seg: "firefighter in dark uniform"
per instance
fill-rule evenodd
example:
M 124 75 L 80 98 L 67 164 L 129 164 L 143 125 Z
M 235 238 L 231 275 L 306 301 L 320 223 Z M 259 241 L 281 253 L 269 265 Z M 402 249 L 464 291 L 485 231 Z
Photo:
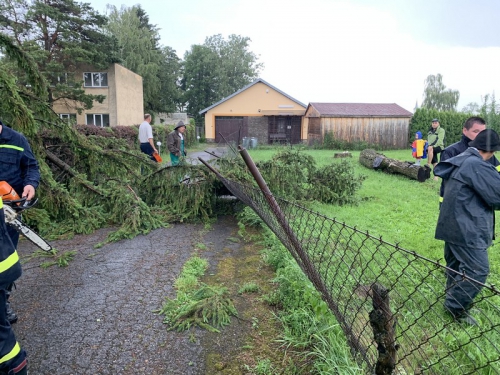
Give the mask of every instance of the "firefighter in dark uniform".
M 0 120 L 0 181 L 6 181 L 16 192 L 18 196 L 31 200 L 35 194 L 35 190 L 38 186 L 40 178 L 39 165 L 33 154 L 27 139 L 20 133 L 6 126 Z M 6 288 L 7 298 L 7 315 L 11 325 L 17 321 L 17 315 L 13 312 L 8 300 L 13 284 Z M 7 230 L 15 249 L 17 249 L 19 234 L 13 227 L 7 225 Z
M 441 161 L 433 172 L 444 180 L 444 198 L 440 210 L 434 238 L 445 241 L 444 253 L 447 269 L 445 308 L 457 321 L 470 325 L 479 325 L 478 321 L 470 314 L 474 299 L 486 281 L 489 271 L 488 249 L 492 243 L 494 235 L 494 210 L 500 210 L 500 175 L 492 164 L 488 161 L 500 148 L 500 137 L 494 130 L 486 129 L 479 133 L 464 152 L 445 161 Z M 475 283 L 463 277 L 464 274 L 480 283 Z
M 0 308 L 0 375 L 23 375 L 27 374 L 27 360 L 25 350 L 21 348 L 15 337 L 13 330 L 8 320 L 5 308 Z M 0 306 L 5 306 L 7 295 L 7 289 L 14 281 L 20 277 L 22 272 L 18 254 L 7 232 L 3 208 L 3 202 L 0 198 Z
M 468 149 L 469 143 L 475 139 L 478 134 L 486 128 L 486 123 L 484 119 L 480 117 L 474 116 L 466 120 L 463 126 L 463 132 L 461 140 L 445 148 L 441 153 L 441 157 L 440 161 L 442 162 L 460 154 Z M 486 161 L 494 166 L 500 174 L 500 163 L 498 159 L 494 156 Z M 440 188 L 440 196 L 439 201 L 441 204 L 443 200 L 444 190 L 443 181 Z

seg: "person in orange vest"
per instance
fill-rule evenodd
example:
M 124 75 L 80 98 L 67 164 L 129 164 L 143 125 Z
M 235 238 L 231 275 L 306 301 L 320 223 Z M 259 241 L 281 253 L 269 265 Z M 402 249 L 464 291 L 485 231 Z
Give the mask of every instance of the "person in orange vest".
M 412 144 L 412 155 L 416 160 L 415 165 L 420 167 L 421 159 L 426 159 L 427 157 L 427 141 L 426 141 L 422 139 L 423 137 L 421 132 L 417 131 L 415 134 L 415 139 L 413 143 Z

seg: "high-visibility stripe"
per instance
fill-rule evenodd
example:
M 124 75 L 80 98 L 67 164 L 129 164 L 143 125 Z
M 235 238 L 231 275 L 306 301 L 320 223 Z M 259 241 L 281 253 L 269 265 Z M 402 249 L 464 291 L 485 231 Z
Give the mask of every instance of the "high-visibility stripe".
M 497 167 L 496 165 L 496 169 L 499 173 L 500 171 L 500 165 L 498 165 Z
M 4 200 L 0 199 L 0 209 L 4 208 L 3 207 L 3 201 Z
M 15 249 L 14 252 L 7 258 L 3 261 L 0 262 L 0 273 L 2 273 L 9 269 L 19 261 L 19 257 L 17 252 Z
M 444 199 L 442 199 L 444 198 L 440 196 L 439 198 L 439 202 L 442 203 Z
M 18 342 L 17 341 L 13 349 L 7 354 L 1 358 L 0 359 L 0 363 L 3 363 L 12 359 L 20 353 L 21 349 L 21 348 Z
M 17 150 L 23 152 L 24 150 L 24 148 L 17 146 L 12 145 L 8 145 L 4 144 L 5 145 L 0 145 L 0 148 L 8 148 Z

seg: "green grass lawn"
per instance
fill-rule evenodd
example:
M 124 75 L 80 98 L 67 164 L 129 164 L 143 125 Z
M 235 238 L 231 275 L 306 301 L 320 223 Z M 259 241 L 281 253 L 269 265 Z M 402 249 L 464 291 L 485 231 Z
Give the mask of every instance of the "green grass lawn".
M 325 283 L 330 286 L 333 298 L 344 313 L 343 318 L 352 320 L 352 327 L 362 326 L 366 321 L 366 313 L 354 314 L 350 312 L 371 310 L 371 301 L 353 296 L 351 291 L 376 279 L 391 290 L 391 309 L 397 309 L 398 321 L 397 328 L 399 351 L 398 373 L 431 367 L 435 373 L 459 374 L 466 373 L 498 373 L 498 325 L 497 296 L 479 305 L 485 312 L 485 326 L 478 336 L 474 337 L 475 332 L 455 324 L 446 315 L 439 299 L 444 291 L 444 273 L 422 259 L 410 264 L 406 262 L 406 253 L 399 250 L 389 255 L 392 250 L 365 242 L 365 236 L 352 234 L 352 230 L 345 230 L 342 236 L 315 220 L 312 215 L 299 224 L 302 214 L 299 209 L 288 217 L 296 233 L 307 232 L 303 236 L 312 247 L 306 247 Z M 359 151 L 351 152 L 352 158 L 342 159 L 334 158 L 334 150 L 306 150 L 302 151 L 313 157 L 317 167 L 344 162 L 352 163 L 356 173 L 366 177 L 358 194 L 361 199 L 358 205 L 335 206 L 316 202 L 303 202 L 309 209 L 371 235 L 415 252 L 424 257 L 443 264 L 443 242 L 433 238 L 439 211 L 438 194 L 441 182 L 430 179 L 422 183 L 401 175 L 392 175 L 364 167 L 359 162 Z M 318 341 L 305 344 L 299 340 L 304 337 L 312 337 L 302 327 L 316 332 L 315 324 L 322 321 L 326 314 L 317 314 L 318 303 L 314 297 L 307 297 L 308 284 L 297 281 L 303 274 L 299 268 L 285 267 L 276 272 L 280 275 L 281 301 L 297 299 L 287 307 L 286 316 L 296 316 L 303 311 L 303 301 L 307 300 L 312 306 L 305 318 L 289 321 L 283 319 L 285 332 L 295 331 L 303 334 L 290 335 L 288 342 L 312 348 L 311 356 L 318 359 L 314 366 L 325 366 L 326 370 L 317 372 L 327 374 L 330 369 L 338 366 L 338 358 L 345 358 L 340 350 L 330 348 L 346 346 L 341 334 L 330 337 L 321 333 L 317 334 Z M 499 256 L 496 250 L 497 244 L 490 248 L 490 275 L 487 282 L 495 284 L 499 281 Z M 269 160 L 280 149 L 263 147 L 249 152 L 255 162 Z M 410 149 L 382 152 L 387 157 L 403 161 L 412 161 Z M 285 255 L 277 254 L 276 247 L 266 256 L 277 258 L 277 265 Z M 354 370 L 343 373 L 362 373 L 351 361 L 345 363 Z M 370 330 L 366 330 L 364 340 L 371 342 Z M 331 257 L 323 256 L 323 251 L 331 250 Z M 328 272 L 329 267 L 335 267 L 335 272 Z M 500 233 L 498 221 L 495 233 Z M 493 361 L 491 367 L 484 364 Z M 456 350 L 463 345 L 465 350 Z M 375 351 L 371 346 L 373 357 Z
M 397 365 L 410 369 L 425 368 L 427 362 L 438 373 L 461 374 L 475 368 L 476 361 L 482 364 L 498 356 L 496 345 L 498 338 L 498 319 L 495 298 L 479 306 L 491 312 L 488 316 L 491 332 L 462 351 L 449 355 L 457 346 L 466 345 L 473 333 L 453 324 L 448 327 L 442 328 L 451 319 L 446 317 L 442 304 L 435 297 L 443 292 L 444 274 L 434 271 L 433 265 L 421 259 L 408 267 L 404 260 L 405 255 L 400 251 L 389 256 L 385 248 L 361 247 L 362 238 L 358 242 L 349 240 L 353 250 L 360 249 L 364 250 L 350 259 L 343 254 L 354 254 L 347 251 L 341 254 L 339 246 L 332 254 L 333 264 L 338 264 L 335 272 L 331 273 L 332 293 L 340 293 L 334 297 L 340 306 L 349 306 L 344 317 L 351 318 L 348 311 L 358 311 L 356 304 L 365 303 L 365 311 L 371 310 L 370 301 L 352 299 L 351 290 L 360 283 L 368 285 L 378 274 L 383 285 L 391 285 L 392 309 L 397 307 L 399 317 L 398 326 L 400 349 L 399 356 L 404 360 Z M 357 194 L 361 199 L 358 205 L 337 206 L 315 202 L 301 202 L 311 210 L 361 231 L 368 231 L 370 235 L 415 252 L 424 257 L 444 264 L 443 253 L 444 242 L 434 239 L 434 233 L 439 212 L 439 190 L 441 182 L 432 178 L 422 183 L 401 175 L 392 175 L 364 167 L 359 162 L 359 151 L 351 152 L 352 158 L 336 159 L 332 150 L 306 150 L 302 151 L 314 157 L 317 167 L 346 161 L 353 164 L 356 174 L 367 176 Z M 332 235 L 331 241 L 324 238 L 319 250 L 338 245 L 333 231 L 329 234 L 321 225 L 316 231 L 312 216 L 305 226 L 302 222 L 301 227 L 314 232 L 317 238 Z M 487 282 L 495 284 L 499 281 L 499 256 L 495 244 L 490 249 L 490 274 Z M 263 148 L 248 151 L 255 162 L 270 159 L 280 149 Z M 387 157 L 403 161 L 412 161 L 410 149 L 381 152 Z M 342 354 L 331 352 L 322 361 L 326 363 Z M 499 367 L 497 363 L 476 373 L 489 373 Z M 417 342 L 426 342 L 421 352 L 413 347 Z M 337 341 L 342 339 L 338 337 L 331 339 L 326 347 L 332 346 Z M 416 356 L 406 357 L 404 353 L 410 353 L 416 349 Z M 379 268 L 370 260 L 378 258 Z M 499 218 L 495 233 L 500 233 Z M 316 350 L 312 356 L 323 357 Z M 316 265 L 323 266 L 328 267 L 324 261 Z M 459 367 L 453 368 L 455 361 L 460 363 Z M 369 268 L 374 274 L 364 273 Z M 343 238 L 351 236 L 348 230 Z M 289 315 L 296 312 L 292 307 Z M 429 305 L 435 306 L 427 311 Z M 476 348 L 482 348 L 477 354 Z M 485 333 L 490 330 L 485 326 Z
M 372 236 L 381 237 L 386 241 L 392 243 L 398 243 L 403 247 L 433 260 L 442 260 L 444 265 L 443 252 L 444 243 L 434 238 L 435 227 L 439 213 L 439 191 L 441 180 L 435 182 L 432 178 L 422 183 L 401 175 L 392 175 L 364 167 L 359 162 L 360 151 L 351 151 L 352 158 L 342 159 L 332 157 L 338 151 L 328 150 L 309 150 L 305 149 L 304 152 L 314 157 L 318 167 L 347 160 L 352 163 L 357 174 L 361 174 L 367 177 L 359 192 L 362 202 L 356 206 L 335 206 L 314 202 L 313 210 L 364 231 L 368 231 Z M 494 243 L 489 249 L 490 261 L 490 275 L 488 279 L 489 283 L 497 284 L 500 279 L 500 254 L 496 250 L 500 246 Z M 269 160 L 280 148 L 248 150 L 254 161 Z M 411 149 L 380 152 L 387 157 L 403 161 L 412 161 Z M 496 233 L 500 237 L 500 215 L 497 214 Z

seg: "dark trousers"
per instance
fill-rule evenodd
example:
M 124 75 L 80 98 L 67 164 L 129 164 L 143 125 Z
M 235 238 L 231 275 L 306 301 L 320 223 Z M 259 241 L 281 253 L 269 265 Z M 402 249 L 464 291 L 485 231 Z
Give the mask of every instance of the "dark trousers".
M 7 224 L 7 232 L 13 244 L 15 249 L 17 249 L 19 238 L 19 232 L 11 226 Z M 19 214 L 18 217 L 19 219 Z
M 15 249 L 17 250 L 17 248 L 19 240 L 19 232 L 16 230 L 11 226 L 7 224 L 6 226 L 7 228 L 7 232 L 13 244 Z M 14 285 L 14 283 L 12 283 L 7 286 L 6 290 L 7 294 L 7 301 L 9 297 Z
M 26 373 L 26 352 L 19 345 L 16 340 L 14 333 L 8 320 L 7 320 L 5 308 L 6 300 L 6 293 L 4 287 L 6 286 L 1 286 L 0 291 L 0 306 L 3 306 L 0 310 L 0 358 L 11 357 L 10 359 L 0 363 L 0 374 L 4 374 L 11 373 L 8 371 L 13 371 L 14 374 L 19 373 Z M 20 372 L 23 368 L 24 372 Z
M 439 162 L 438 157 L 440 160 L 440 153 L 444 150 L 439 146 L 433 148 L 433 157 L 431 161 L 431 164 L 435 164 Z
M 489 270 L 489 263 L 487 249 L 473 249 L 463 246 L 459 246 L 445 242 L 444 251 L 444 255 L 447 267 L 455 271 L 459 272 L 459 274 L 447 270 L 445 308 L 455 317 L 460 315 L 470 308 L 473 300 L 482 289 L 480 285 L 462 277 L 463 272 L 468 277 L 473 279 L 481 283 L 485 284 Z
M 154 150 L 150 143 L 149 142 L 147 143 L 141 143 L 140 146 L 141 151 L 146 154 L 150 156 L 150 159 L 156 162 L 156 159 L 152 156 L 154 152 Z

